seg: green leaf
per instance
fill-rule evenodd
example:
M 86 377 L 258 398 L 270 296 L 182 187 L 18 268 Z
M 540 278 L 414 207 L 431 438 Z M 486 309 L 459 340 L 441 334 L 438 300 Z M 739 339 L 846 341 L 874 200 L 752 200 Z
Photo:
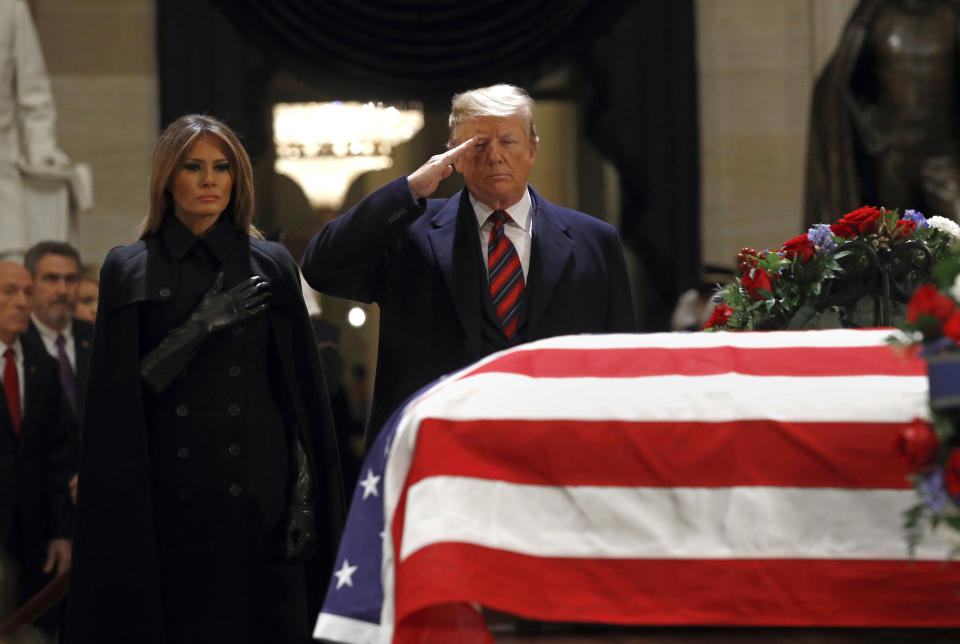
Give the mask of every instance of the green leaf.
M 960 531 L 960 517 L 949 515 L 942 515 L 944 522 L 954 530 Z

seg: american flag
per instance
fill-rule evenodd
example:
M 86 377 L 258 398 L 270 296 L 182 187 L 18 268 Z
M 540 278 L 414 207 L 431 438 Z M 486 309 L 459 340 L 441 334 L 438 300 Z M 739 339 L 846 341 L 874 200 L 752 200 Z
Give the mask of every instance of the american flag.
M 900 514 L 917 500 L 894 444 L 904 426 L 929 420 L 925 363 L 899 354 L 885 344 L 891 329 L 782 332 L 570 336 L 531 343 L 491 356 L 420 391 L 386 425 L 363 468 L 315 637 L 344 642 L 489 642 L 480 606 L 545 621 L 657 625 L 960 626 L 960 562 L 944 563 L 953 543 L 949 533 L 929 537 L 909 560 Z

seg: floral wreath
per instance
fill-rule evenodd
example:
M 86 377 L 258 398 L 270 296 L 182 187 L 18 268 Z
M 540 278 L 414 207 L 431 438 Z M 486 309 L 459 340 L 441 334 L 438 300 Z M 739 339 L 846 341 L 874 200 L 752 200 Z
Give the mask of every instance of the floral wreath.
M 960 226 L 952 220 L 937 216 L 927 218 L 917 210 L 906 210 L 902 217 L 894 210 L 865 206 L 844 215 L 833 225 L 816 224 L 805 233 L 787 241 L 779 249 L 758 251 L 744 247 L 738 255 L 739 278 L 719 289 L 714 298 L 718 304 L 704 327 L 706 331 L 829 328 L 845 326 L 874 326 L 874 298 L 864 296 L 872 278 L 868 270 L 878 257 L 890 258 L 892 274 L 909 282 L 903 300 L 922 281 L 929 278 L 929 267 L 954 241 L 960 241 Z M 897 319 L 906 313 L 902 303 L 895 303 Z

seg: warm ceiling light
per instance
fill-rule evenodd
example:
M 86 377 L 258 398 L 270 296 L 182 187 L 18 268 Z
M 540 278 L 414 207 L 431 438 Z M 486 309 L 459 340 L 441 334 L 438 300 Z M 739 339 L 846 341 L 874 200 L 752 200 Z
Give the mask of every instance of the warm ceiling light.
M 423 112 L 419 104 L 401 108 L 383 105 L 383 103 L 336 102 L 286 103 L 276 104 L 273 110 L 274 140 L 276 153 L 275 170 L 292 178 L 300 185 L 314 208 L 336 209 L 341 206 L 351 183 L 360 175 L 369 171 L 392 167 L 391 151 L 394 147 L 409 140 L 424 126 Z

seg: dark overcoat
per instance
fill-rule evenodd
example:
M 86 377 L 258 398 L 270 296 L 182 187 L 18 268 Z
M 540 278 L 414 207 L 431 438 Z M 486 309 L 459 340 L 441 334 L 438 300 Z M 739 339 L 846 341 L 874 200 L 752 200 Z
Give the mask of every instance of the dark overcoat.
M 178 264 L 165 250 L 157 234 L 129 246 L 112 249 L 104 263 L 84 417 L 80 461 L 80 478 L 73 572 L 65 640 L 72 644 L 107 644 L 125 642 L 164 644 L 169 642 L 161 590 L 164 573 L 159 554 L 154 464 L 145 415 L 145 396 L 139 374 L 140 358 L 153 347 L 139 346 L 142 313 L 153 303 L 172 301 L 181 285 Z M 321 367 L 300 289 L 296 265 L 282 245 L 250 238 L 249 243 L 250 271 L 266 278 L 273 285 L 268 316 L 270 341 L 282 374 L 275 388 L 281 392 L 283 423 L 297 433 L 310 459 L 315 487 L 317 522 L 317 551 L 309 568 L 308 589 L 312 590 L 312 610 L 318 606 L 332 563 L 344 516 L 342 487 L 335 439 Z M 211 605 L 232 594 L 228 587 L 206 599 Z M 210 391 L 215 391 L 217 382 L 210 382 Z
M 549 203 L 530 187 L 532 202 L 532 240 L 527 282 L 516 336 L 509 341 L 500 331 L 491 304 L 476 218 L 465 189 L 450 199 L 414 200 L 406 178 L 402 176 L 366 197 L 350 211 L 327 224 L 309 243 L 301 265 L 307 282 L 320 292 L 365 302 L 376 302 L 380 307 L 380 331 L 375 389 L 366 435 L 368 448 L 393 410 L 419 388 L 441 376 L 516 343 L 569 334 L 635 332 L 637 325 L 628 275 L 619 236 L 612 225 L 583 213 Z

